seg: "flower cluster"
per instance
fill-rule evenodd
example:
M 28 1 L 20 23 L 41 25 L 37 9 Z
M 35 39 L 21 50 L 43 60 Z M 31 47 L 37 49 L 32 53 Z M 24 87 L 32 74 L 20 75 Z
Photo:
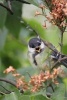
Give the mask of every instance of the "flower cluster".
M 49 17 L 47 14 L 45 10 L 48 8 L 42 4 L 39 6 L 42 10 L 42 13 L 38 11 L 36 11 L 35 16 L 41 15 L 45 17 L 47 22 L 48 20 L 51 24 L 56 25 L 60 28 L 67 26 L 67 18 L 66 20 L 67 16 L 67 0 L 49 0 L 51 1 L 47 0 L 43 2 L 47 2 L 46 3 L 50 11 L 49 12 Z M 43 26 L 45 29 L 46 27 L 46 23 L 45 25 L 46 21 Z
M 67 3 L 66 1 L 65 7 L 63 9 L 64 14 L 67 16 Z
M 25 77 L 23 76 L 21 77 L 16 80 L 17 89 L 18 88 L 19 88 L 23 90 L 24 91 L 28 90 L 29 88 L 28 83 L 25 81 Z
M 43 71 L 41 72 L 37 75 L 35 75 L 31 76 L 29 82 L 26 82 L 25 77 L 21 75 L 11 66 L 8 67 L 10 68 L 7 68 L 4 72 L 5 74 L 6 72 L 6 74 L 11 72 L 15 79 L 16 83 L 16 87 L 24 91 L 30 90 L 31 92 L 35 92 L 43 88 L 44 87 L 45 89 L 44 84 L 47 82 L 45 81 L 49 82 L 49 80 L 52 80 L 50 81 L 56 85 L 60 83 L 57 81 L 58 74 L 59 75 L 63 76 L 64 75 L 63 71 L 60 67 L 56 69 L 56 68 L 52 70 L 54 71 L 51 72 L 48 70 L 44 72 Z
M 56 18 L 60 17 L 59 18 L 62 16 L 67 15 L 67 0 L 52 0 L 53 8 L 54 12 L 57 14 Z
M 22 88 L 20 89 L 24 91 L 28 89 L 28 85 L 26 81 L 25 82 L 25 77 L 20 75 L 16 70 L 16 69 L 13 68 L 13 66 L 8 66 L 10 67 L 5 70 L 4 69 L 4 73 L 9 74 L 7 73 L 12 73 L 12 74 L 15 79 L 17 88 Z
M 32 87 L 31 91 L 34 92 L 38 91 L 39 89 L 43 87 L 43 82 L 45 85 L 45 82 L 51 80 L 51 82 L 57 85 L 58 84 L 60 83 L 57 81 L 57 77 L 60 75 L 63 75 L 64 74 L 62 69 L 60 67 L 56 69 L 54 69 L 52 73 L 48 70 L 49 71 L 42 72 L 38 75 L 36 75 L 32 76 L 30 81 L 29 82 L 31 86 L 32 84 Z
M 60 24 L 65 20 L 65 19 L 67 15 L 67 0 L 52 0 L 52 9 L 51 14 L 53 15 L 54 21 L 55 19 L 58 23 L 59 20 Z
M 14 72 L 15 70 L 12 66 L 8 66 L 10 67 L 3 71 L 5 72 L 2 72 L 7 74 L 11 72 Z

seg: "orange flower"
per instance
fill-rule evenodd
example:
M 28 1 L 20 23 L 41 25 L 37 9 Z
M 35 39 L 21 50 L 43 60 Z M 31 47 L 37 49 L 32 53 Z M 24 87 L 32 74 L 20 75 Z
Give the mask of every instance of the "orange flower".
M 52 9 L 51 13 L 54 19 L 54 20 L 58 21 L 57 24 L 58 25 L 60 26 L 58 27 L 62 26 L 61 23 L 64 22 L 64 21 L 66 17 L 64 16 L 67 16 L 67 0 L 52 0 Z M 64 24 L 63 23 L 63 25 L 64 25 Z
M 13 73 L 15 74 L 11 74 L 15 77 L 17 77 L 21 75 L 18 73 Z
M 67 4 L 66 2 L 64 9 L 63 7 L 63 11 L 67 17 Z
M 10 67 L 5 70 L 4 69 L 4 73 L 7 73 L 5 74 L 12 72 L 16 71 L 15 70 L 12 66 L 8 66 Z
M 23 87 L 21 88 L 24 90 L 28 90 L 29 87 L 28 86 L 27 82 L 25 82 L 24 77 L 20 77 L 22 78 L 18 78 L 16 81 L 16 86 L 19 88 Z
M 40 15 L 42 14 L 38 11 L 36 11 L 35 14 L 35 16 Z
M 48 28 L 46 26 L 46 22 L 44 22 L 43 27 L 46 28 Z
M 45 5 L 41 4 L 40 5 L 39 7 L 42 9 L 46 8 Z

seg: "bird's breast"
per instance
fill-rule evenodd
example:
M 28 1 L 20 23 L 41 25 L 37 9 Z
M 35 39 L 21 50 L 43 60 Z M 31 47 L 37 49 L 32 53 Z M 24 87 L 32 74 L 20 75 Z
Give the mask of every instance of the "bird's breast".
M 40 68 L 42 68 L 47 65 L 48 61 L 47 60 L 48 54 L 49 53 L 45 52 L 45 50 L 40 53 L 41 54 L 36 55 L 35 60 L 36 58 L 37 66 Z

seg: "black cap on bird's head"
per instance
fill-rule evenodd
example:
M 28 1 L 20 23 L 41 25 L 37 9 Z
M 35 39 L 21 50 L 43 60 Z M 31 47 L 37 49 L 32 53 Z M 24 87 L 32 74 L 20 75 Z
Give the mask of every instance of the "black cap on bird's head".
M 31 40 L 30 38 L 29 45 L 31 48 L 35 48 L 41 45 L 41 39 L 37 38 L 32 38 Z
M 29 51 L 32 52 L 38 52 L 36 53 L 42 52 L 40 51 L 44 48 L 44 44 L 42 40 L 38 37 L 30 39 L 28 46 Z

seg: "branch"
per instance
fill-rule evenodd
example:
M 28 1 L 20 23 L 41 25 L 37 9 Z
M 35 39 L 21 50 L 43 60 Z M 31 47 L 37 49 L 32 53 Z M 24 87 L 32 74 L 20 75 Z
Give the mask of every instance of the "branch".
M 1 84 L 0 86 L 7 91 L 6 95 L 8 92 L 8 94 L 12 92 L 13 91 L 10 91 L 3 86 Z
M 60 36 L 60 53 L 62 53 L 63 45 L 63 35 L 65 31 L 66 27 L 65 25 L 65 27 L 61 27 L 60 29 L 61 33 L 60 34 L 61 38 Z M 60 57 L 61 59 L 61 54 Z
M 10 8 L 5 6 L 1 3 L 0 2 L 0 6 L 1 6 L 5 8 L 6 8 L 6 10 L 10 12 L 12 15 L 13 13 L 13 12 Z
M 17 88 L 16 84 L 13 82 L 4 78 L 0 78 L 0 81 L 3 81 L 12 85 Z
M 16 0 L 22 3 L 29 4 L 31 4 L 29 2 L 22 0 Z
M 59 52 L 58 52 L 56 48 L 50 43 L 46 41 L 43 40 L 44 44 L 51 50 L 59 54 L 61 53 Z
M 58 62 L 57 60 L 56 62 L 53 66 L 51 70 L 53 70 L 56 65 L 60 62 L 66 59 L 67 59 L 67 57 L 62 57 L 64 58 L 59 58 Z
M 60 37 L 61 35 L 60 40 L 61 38 L 60 43 L 60 51 L 62 54 L 63 42 L 63 32 L 61 30 Z M 61 58 L 61 55 L 60 56 Z
M 1 81 L 8 83 L 12 85 L 18 89 L 21 91 L 19 92 L 23 93 L 25 91 L 21 90 L 20 89 L 21 88 L 17 88 L 16 84 L 13 82 L 4 78 L 0 78 L 0 82 Z M 10 91 L 6 89 L 4 89 L 10 92 L 8 93 L 9 92 L 5 93 L 4 93 L 0 91 L 0 94 L 3 94 L 1 95 L 6 94 L 8 94 L 12 92 Z M 3 85 L 2 87 L 4 88 Z
M 5 95 L 5 93 L 1 91 L 0 92 L 1 95 Z
M 7 0 L 8 7 L 12 12 L 11 1 L 11 0 Z
M 7 4 L 8 2 L 8 7 L 4 5 L 1 3 L 0 2 L 0 6 L 4 7 L 5 9 L 13 15 L 13 12 L 11 6 L 11 0 L 6 0 Z M 22 0 L 16 0 L 22 3 L 29 4 L 31 4 L 29 2 Z

